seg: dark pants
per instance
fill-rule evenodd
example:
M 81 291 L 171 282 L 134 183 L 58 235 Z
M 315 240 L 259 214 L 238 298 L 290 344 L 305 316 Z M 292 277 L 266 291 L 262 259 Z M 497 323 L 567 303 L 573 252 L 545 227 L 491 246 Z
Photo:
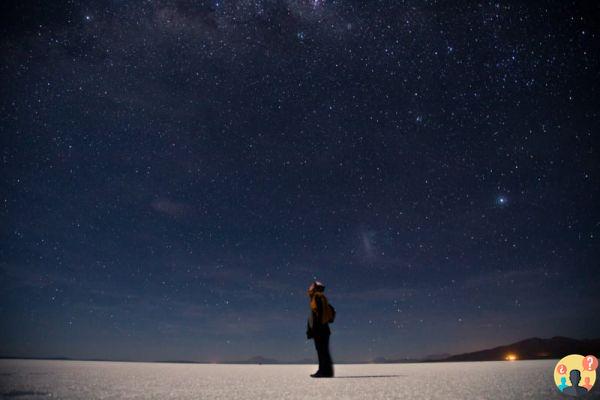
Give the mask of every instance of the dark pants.
M 326 375 L 333 375 L 333 368 L 331 356 L 329 350 L 329 341 L 330 335 L 326 334 L 324 335 L 319 335 L 314 337 L 315 346 L 317 351 L 318 356 L 319 366 L 318 373 Z

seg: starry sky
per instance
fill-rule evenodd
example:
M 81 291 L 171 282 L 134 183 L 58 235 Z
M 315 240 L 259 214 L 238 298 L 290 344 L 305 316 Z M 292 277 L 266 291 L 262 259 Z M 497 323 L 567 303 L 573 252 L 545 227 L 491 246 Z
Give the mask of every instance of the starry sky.
M 305 338 L 309 283 L 321 279 L 337 312 L 331 346 L 334 362 L 469 351 L 537 336 L 599 337 L 600 305 L 600 159 L 599 155 L 600 7 L 593 1 L 251 0 L 55 1 L 2 2 L 1 77 L 2 204 L 0 211 L 0 355 L 158 360 L 228 361 L 259 355 L 286 360 L 315 358 L 314 344 Z

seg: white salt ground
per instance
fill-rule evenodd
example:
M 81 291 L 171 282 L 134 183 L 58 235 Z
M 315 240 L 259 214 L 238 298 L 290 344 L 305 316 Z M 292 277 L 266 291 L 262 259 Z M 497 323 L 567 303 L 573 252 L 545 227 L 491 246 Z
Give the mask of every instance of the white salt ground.
M 543 400 L 567 398 L 556 391 L 552 378 L 555 361 L 486 362 L 482 363 L 375 364 L 335 365 L 336 379 L 315 379 L 308 376 L 316 370 L 315 365 L 243 365 L 185 364 L 23 360 L 0 360 L 0 396 L 4 399 L 80 399 L 84 400 L 103 399 L 177 399 L 311 399 L 359 399 L 462 400 L 471 399 L 512 400 L 535 399 Z M 597 394 L 592 393 L 585 398 L 598 398 Z

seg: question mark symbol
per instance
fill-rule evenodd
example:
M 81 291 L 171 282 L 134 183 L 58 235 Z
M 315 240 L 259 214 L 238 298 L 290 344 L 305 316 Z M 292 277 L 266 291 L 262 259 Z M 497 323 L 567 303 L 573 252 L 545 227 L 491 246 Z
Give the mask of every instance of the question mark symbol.
M 557 372 L 561 375 L 563 375 L 565 374 L 567 369 L 565 365 L 563 364 L 559 364 L 557 368 Z
M 589 371 L 593 371 L 597 369 L 598 365 L 598 360 L 595 356 L 591 355 L 587 355 L 589 356 L 584 357 L 582 361 L 583 361 L 582 366 L 584 370 Z

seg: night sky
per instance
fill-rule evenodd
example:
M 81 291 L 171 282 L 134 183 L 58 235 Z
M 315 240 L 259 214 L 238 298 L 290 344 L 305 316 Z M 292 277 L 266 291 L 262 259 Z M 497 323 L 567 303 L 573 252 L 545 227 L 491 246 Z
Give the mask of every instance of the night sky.
M 337 314 L 330 343 L 334 362 L 464 352 L 538 336 L 598 337 L 600 332 L 600 137 L 600 8 L 597 2 L 280 0 L 140 1 L 107 0 L 91 2 L 2 2 L 1 71 L 1 142 L 0 355 L 200 361 L 240 360 L 257 355 L 287 360 L 315 357 L 314 344 L 306 340 L 307 288 L 314 278 L 321 280 Z

